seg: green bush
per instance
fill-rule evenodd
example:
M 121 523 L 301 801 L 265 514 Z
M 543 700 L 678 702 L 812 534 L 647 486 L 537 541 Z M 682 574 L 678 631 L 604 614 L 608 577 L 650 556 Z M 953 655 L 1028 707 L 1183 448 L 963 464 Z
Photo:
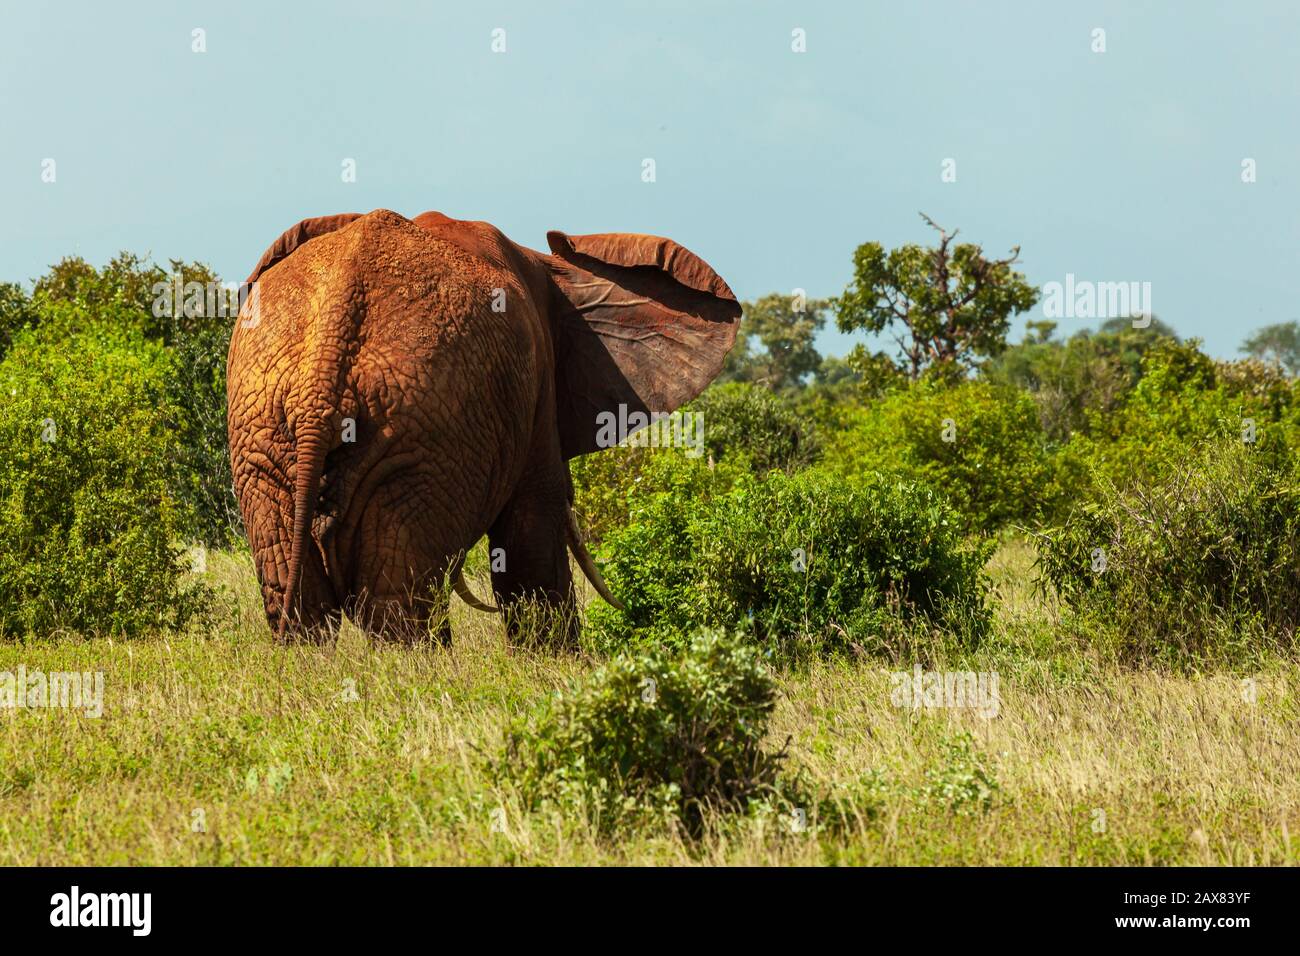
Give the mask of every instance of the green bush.
M 1010 522 L 1033 522 L 1057 509 L 1056 501 L 1049 497 L 1053 464 L 1034 401 L 1022 392 L 977 381 L 965 381 L 951 388 L 921 382 L 851 414 L 846 428 L 829 440 L 824 462 L 826 468 L 853 481 L 878 472 L 925 483 L 948 496 L 970 530 L 993 531 Z
M 660 494 L 708 499 L 729 489 L 739 477 L 749 472 L 747 460 L 740 459 L 711 464 L 704 457 L 691 457 L 683 449 L 618 446 L 574 459 L 569 463 L 575 490 L 575 508 L 585 540 L 595 548 L 611 533 L 628 525 L 635 510 Z
M 4 357 L 15 335 L 34 320 L 35 314 L 31 301 L 19 284 L 3 281 L 0 285 L 0 358 Z
M 813 463 L 821 452 L 818 437 L 808 422 L 791 401 L 760 386 L 737 382 L 713 386 L 686 407 L 686 411 L 703 414 L 703 437 L 708 454 L 719 461 L 742 455 L 759 474 L 775 469 L 793 471 Z
M 491 768 L 497 781 L 516 787 L 527 809 L 535 812 L 549 806 L 585 815 L 603 833 L 654 823 L 680 823 L 689 834 L 699 834 L 709 812 L 744 812 L 752 801 L 778 802 L 786 789 L 779 773 L 784 754 L 765 751 L 762 745 L 776 696 L 775 685 L 755 650 L 720 632 L 698 634 L 678 655 L 660 651 L 612 659 L 577 687 L 546 702 L 532 717 L 517 721 L 508 731 L 503 751 Z
M 220 281 L 207 265 L 172 260 L 167 269 L 124 251 L 99 270 L 77 257 L 64 258 L 39 279 L 24 317 L 48 348 L 61 348 L 64 341 L 96 326 L 107 325 L 137 334 L 143 341 L 164 346 L 169 372 L 165 389 L 169 414 L 168 427 L 176 436 L 171 479 L 181 509 L 180 530 L 185 539 L 221 548 L 242 537 L 240 518 L 233 491 L 226 433 L 226 357 L 233 317 L 221 310 L 230 303 L 215 296 Z
M 793 403 L 761 387 L 740 383 L 731 383 L 713 387 L 682 411 L 702 416 L 703 448 L 699 450 L 681 447 L 649 447 L 644 441 L 645 432 L 637 433 L 628 443 L 574 459 L 569 465 L 575 488 L 576 508 L 584 535 L 594 547 L 612 531 L 626 526 L 637 503 L 666 492 L 708 497 L 730 488 L 739 475 L 776 469 L 795 470 L 808 464 L 819 452 L 814 430 Z
M 976 815 L 986 812 L 992 807 L 999 790 L 996 774 L 985 755 L 974 747 L 974 742 L 970 734 L 965 732 L 941 740 L 943 765 L 928 769 L 918 796 L 920 801 L 945 808 L 954 815 Z
M 147 339 L 171 346 L 189 334 L 213 328 L 229 331 L 234 317 L 223 313 L 214 293 L 221 280 L 206 264 L 170 260 L 168 269 L 130 252 L 121 252 L 98 270 L 80 257 L 66 257 L 35 281 L 32 299 L 38 310 L 34 323 L 35 327 L 57 327 L 60 334 L 69 334 L 98 322 L 110 311 L 121 326 L 137 331 Z M 48 303 L 75 307 L 56 315 L 39 309 Z M 180 295 L 173 295 L 177 279 L 180 283 Z
M 1131 318 L 1107 320 L 1098 331 L 1081 330 L 1062 342 L 1054 337 L 1056 323 L 1048 321 L 1029 322 L 1027 338 L 982 365 L 981 374 L 987 381 L 1027 392 L 1036 401 L 1045 433 L 1052 442 L 1064 442 L 1074 433 L 1087 433 L 1092 422 L 1115 411 L 1142 376 L 1142 358 L 1153 346 L 1178 342 L 1172 329 L 1154 317 L 1147 328 L 1133 329 Z
M 1106 415 L 1093 415 L 1087 433 L 1076 434 L 1062 449 L 1058 458 L 1060 492 L 1075 500 L 1103 501 L 1112 486 L 1122 489 L 1162 482 L 1184 466 L 1189 448 L 1203 442 L 1239 443 L 1249 423 L 1259 441 L 1282 439 L 1295 434 L 1293 386 L 1276 376 L 1254 375 L 1250 363 L 1218 363 L 1201 352 L 1195 339 L 1184 344 L 1162 339 L 1141 356 L 1141 379 L 1116 410 Z
M 228 329 L 207 328 L 183 333 L 169 350 L 172 370 L 168 378 L 168 396 L 175 411 L 171 422 L 177 441 L 173 481 L 184 507 L 181 531 L 185 538 L 212 548 L 225 548 L 243 539 L 242 520 L 234 493 L 227 435 L 226 406 L 226 360 L 230 334 Z
M 203 606 L 204 591 L 186 587 L 174 542 L 182 522 L 182 509 L 170 480 L 176 442 L 168 427 L 173 411 L 166 396 L 169 364 L 161 346 L 147 342 L 137 333 L 103 324 L 50 343 L 37 332 L 20 332 L 0 366 L 0 483 L 0 634 L 41 635 L 62 629 L 131 636 L 151 627 L 178 627 Z
M 731 490 L 711 498 L 664 493 L 637 507 L 630 525 L 609 535 L 603 547 L 605 578 L 627 607 L 626 613 L 600 604 L 589 611 L 589 638 L 600 648 L 617 648 L 636 641 L 671 644 L 700 627 L 744 626 L 755 640 L 784 657 L 841 650 L 883 653 L 906 626 L 917 624 L 957 631 L 963 639 L 978 640 L 987 626 L 986 583 L 981 570 L 992 546 L 967 543 L 958 518 L 940 497 L 926 487 L 877 478 L 850 486 L 815 468 L 792 476 L 773 471 L 767 478 L 741 477 Z
M 1065 525 L 1040 536 L 1039 560 L 1043 581 L 1052 585 L 1068 608 L 1101 626 L 1124 658 L 1188 665 L 1207 660 L 1249 657 L 1267 645 L 1295 646 L 1295 630 L 1300 620 L 1300 487 L 1287 445 L 1275 439 L 1248 446 L 1238 438 L 1223 438 L 1198 446 L 1185 445 L 1180 459 L 1160 481 L 1150 484 L 1100 482 L 1098 500 L 1084 504 Z

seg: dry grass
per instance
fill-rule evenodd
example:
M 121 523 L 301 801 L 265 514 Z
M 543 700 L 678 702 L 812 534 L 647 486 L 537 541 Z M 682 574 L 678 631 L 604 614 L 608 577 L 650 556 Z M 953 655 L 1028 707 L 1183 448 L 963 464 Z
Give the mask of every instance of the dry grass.
M 990 721 L 969 710 L 910 710 L 892 706 L 890 673 L 877 662 L 832 662 L 779 674 L 784 694 L 771 729 L 818 788 L 846 793 L 849 825 L 794 834 L 773 817 L 721 821 L 699 845 L 662 831 L 602 842 L 583 821 L 520 813 L 515 793 L 491 786 L 481 760 L 499 744 L 503 723 L 591 668 L 587 659 L 506 650 L 496 619 L 456 607 L 452 650 L 411 650 L 371 645 L 351 628 L 332 647 L 278 649 L 269 642 L 246 558 L 213 555 L 208 572 L 231 592 L 226 620 L 209 632 L 125 643 L 76 639 L 0 645 L 0 670 L 103 670 L 107 679 L 102 719 L 67 710 L 0 710 L 0 864 L 423 864 L 427 863 L 680 864 L 931 864 L 1282 864 L 1298 859 L 1291 831 L 1300 828 L 1300 667 L 1282 659 L 1255 676 L 1253 704 L 1239 674 L 1191 676 L 1123 669 L 1057 638 L 1052 613 L 1031 595 L 1028 546 L 1013 542 L 1000 549 L 990 568 L 999 590 L 1000 622 L 992 642 L 941 667 L 999 673 L 1000 712 Z M 947 746 L 964 732 L 998 786 L 987 809 L 925 797 L 925 787 L 968 787 L 969 773 Z

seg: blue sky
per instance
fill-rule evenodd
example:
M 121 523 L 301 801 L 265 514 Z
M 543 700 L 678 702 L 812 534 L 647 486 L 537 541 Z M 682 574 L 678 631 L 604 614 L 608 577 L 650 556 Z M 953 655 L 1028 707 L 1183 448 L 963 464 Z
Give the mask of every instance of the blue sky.
M 798 287 L 823 297 L 844 289 L 857 243 L 929 241 L 919 210 L 997 254 L 1018 243 L 1029 281 L 1148 281 L 1156 315 L 1228 357 L 1253 327 L 1300 318 L 1292 282 L 1300 249 L 1300 69 L 1300 4 L 1175 2 L 645 3 L 401 3 L 370 1 L 300 5 L 264 2 L 52 3 L 8 7 L 0 42 L 0 279 L 28 281 L 67 253 L 101 263 L 120 249 L 207 261 L 228 278 L 242 278 L 279 231 L 307 216 L 387 207 L 412 216 L 427 209 L 494 222 L 519 243 L 543 249 L 545 230 L 650 232 L 670 236 L 705 257 L 744 299 Z M 828 329 L 821 345 L 834 354 L 850 340 Z M 793 29 L 806 30 L 807 53 L 791 52 Z M 506 53 L 491 52 L 493 29 L 505 29 Z M 356 159 L 356 183 L 342 182 L 343 159 Z M 957 182 L 941 182 L 942 162 L 956 160 Z M 191 52 L 194 28 L 206 31 L 206 53 Z M 1240 179 L 1245 157 L 1256 162 L 1257 182 Z M 1094 28 L 1105 29 L 1106 52 L 1092 52 Z M 656 160 L 656 182 L 640 178 L 646 157 Z M 56 182 L 41 182 L 46 158 L 56 160 Z M 1064 333 L 1097 323 L 1067 318 Z

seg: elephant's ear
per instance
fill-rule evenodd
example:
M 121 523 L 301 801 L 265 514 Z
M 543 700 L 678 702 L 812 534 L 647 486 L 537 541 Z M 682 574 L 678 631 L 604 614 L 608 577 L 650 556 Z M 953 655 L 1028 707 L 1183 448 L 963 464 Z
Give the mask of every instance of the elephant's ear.
M 715 378 L 736 338 L 741 308 L 730 288 L 703 260 L 670 239 L 646 235 L 616 233 L 572 236 L 554 230 L 546 235 L 553 256 L 549 261 L 556 288 L 557 352 L 557 398 L 562 451 L 569 458 L 601 448 L 597 439 L 606 413 L 623 423 L 630 412 L 670 412 L 699 394 Z
M 297 248 L 311 239 L 337 230 L 360 218 L 362 214 L 349 213 L 305 219 L 284 232 L 265 252 L 244 284 L 249 286 L 274 265 L 286 258 Z

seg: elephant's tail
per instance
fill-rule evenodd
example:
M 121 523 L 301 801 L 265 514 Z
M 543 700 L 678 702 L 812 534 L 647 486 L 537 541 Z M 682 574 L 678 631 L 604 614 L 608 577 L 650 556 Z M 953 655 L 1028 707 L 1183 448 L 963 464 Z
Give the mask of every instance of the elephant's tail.
M 298 427 L 296 439 L 296 459 L 293 501 L 293 518 L 288 575 L 278 633 L 278 638 L 283 639 L 291 617 L 300 614 L 296 607 L 304 557 L 326 455 L 329 451 L 330 437 L 326 428 L 316 427 L 308 428 Z
M 349 274 L 327 284 L 314 304 L 316 315 L 306 330 L 300 374 L 303 378 L 294 406 L 291 429 L 295 445 L 295 463 L 293 483 L 293 514 L 287 579 L 278 636 L 282 640 L 293 616 L 301 617 L 301 610 L 295 602 L 299 601 L 304 560 L 310 543 L 309 536 L 327 456 L 340 441 L 343 416 L 341 405 L 363 308 L 356 292 L 354 276 Z

